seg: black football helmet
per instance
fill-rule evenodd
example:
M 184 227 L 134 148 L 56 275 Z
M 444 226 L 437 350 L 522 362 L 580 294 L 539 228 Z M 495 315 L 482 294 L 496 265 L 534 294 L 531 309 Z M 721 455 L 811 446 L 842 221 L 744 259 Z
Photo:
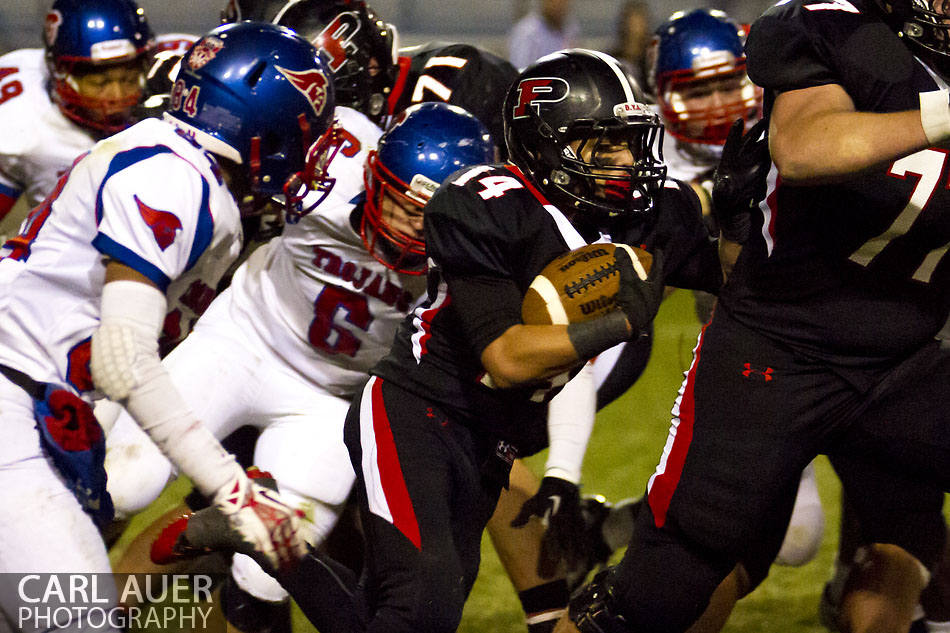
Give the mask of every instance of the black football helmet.
M 611 217 L 632 213 L 645 213 L 652 209 L 654 195 L 662 186 L 667 172 L 662 157 L 663 127 L 657 115 L 645 103 L 642 91 L 614 57 L 596 51 L 572 49 L 557 52 L 542 58 L 522 71 L 508 92 L 504 107 L 505 140 L 513 163 L 527 175 L 551 201 L 565 211 L 577 211 Z
M 375 122 L 379 122 L 386 112 L 387 99 L 393 87 L 398 71 L 398 34 L 394 26 L 384 22 L 361 0 L 290 0 L 275 17 L 274 23 L 290 28 L 309 40 L 315 45 L 333 73 L 338 105 L 350 107 L 364 113 Z
M 876 0 L 877 7 L 883 12 L 885 20 L 907 43 L 921 57 L 937 66 L 937 70 L 946 78 L 950 69 L 950 8 L 940 9 L 943 5 L 942 0 Z

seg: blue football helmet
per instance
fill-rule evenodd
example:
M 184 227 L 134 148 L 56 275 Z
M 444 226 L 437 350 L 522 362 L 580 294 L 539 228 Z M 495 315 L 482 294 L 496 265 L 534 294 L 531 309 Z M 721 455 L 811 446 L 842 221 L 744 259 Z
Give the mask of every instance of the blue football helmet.
M 420 232 L 408 227 L 420 227 L 423 208 L 440 184 L 452 173 L 467 166 L 493 162 L 495 154 L 495 146 L 488 130 L 479 120 L 462 108 L 439 102 L 416 104 L 402 112 L 379 140 L 377 149 L 370 152 L 365 172 L 366 198 L 360 232 L 367 250 L 379 261 L 391 269 L 408 274 L 423 274 L 426 269 L 425 244 Z
M 720 153 L 732 123 L 738 118 L 745 118 L 748 128 L 762 115 L 762 91 L 750 81 L 747 74 L 744 47 L 745 30 L 720 11 L 711 9 L 697 9 L 689 12 L 677 12 L 656 30 L 648 54 L 651 64 L 649 79 L 661 111 L 667 131 L 685 146 L 715 154 Z
M 292 224 L 320 202 L 332 186 L 333 181 L 326 176 L 326 169 L 340 145 L 339 134 L 333 124 L 335 101 L 331 75 L 314 47 L 288 29 L 264 23 L 242 22 L 221 26 L 202 37 L 186 53 L 172 91 L 169 107 L 164 116 L 206 150 L 236 163 L 243 168 L 244 188 L 250 192 L 241 201 L 244 214 L 259 211 L 268 197 L 283 196 L 288 220 Z M 323 193 L 305 210 L 300 202 L 312 189 Z
M 108 133 L 118 132 L 132 123 L 131 110 L 141 99 L 149 49 L 153 35 L 143 11 L 131 0 L 55 0 L 45 17 L 44 36 L 46 59 L 51 78 L 51 95 L 64 115 L 83 127 Z M 87 73 L 102 72 L 119 65 L 128 65 L 138 74 L 137 87 L 120 95 L 113 94 L 109 97 L 81 95 L 80 78 Z

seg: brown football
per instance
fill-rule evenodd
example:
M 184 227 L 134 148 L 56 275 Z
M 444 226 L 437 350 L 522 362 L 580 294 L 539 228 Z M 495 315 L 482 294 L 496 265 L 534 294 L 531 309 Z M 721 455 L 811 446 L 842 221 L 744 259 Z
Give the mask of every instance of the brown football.
M 614 309 L 619 285 L 619 271 L 615 259 L 615 248 L 620 247 L 628 251 L 634 268 L 640 278 L 645 280 L 651 268 L 652 256 L 642 249 L 623 244 L 599 243 L 585 246 L 568 252 L 551 261 L 532 282 L 523 300 L 522 307 L 522 321 L 530 325 L 579 323 L 601 316 Z

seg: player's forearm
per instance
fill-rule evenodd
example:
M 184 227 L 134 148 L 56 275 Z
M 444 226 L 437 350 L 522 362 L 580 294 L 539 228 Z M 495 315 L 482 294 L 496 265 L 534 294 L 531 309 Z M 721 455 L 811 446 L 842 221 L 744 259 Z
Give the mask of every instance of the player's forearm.
M 551 378 L 576 367 L 586 360 L 579 357 L 567 333 L 567 325 L 527 325 L 520 324 L 511 327 L 486 347 L 481 356 L 482 363 L 496 385 L 501 388 L 517 387 Z
M 721 236 L 718 242 L 718 249 L 721 269 L 723 276 L 723 283 L 727 280 L 732 271 L 742 249 L 742 245 L 738 243 L 726 239 Z
M 832 84 L 784 92 L 777 95 L 770 116 L 769 145 L 771 156 L 783 181 L 790 184 L 809 184 L 830 181 L 883 164 L 930 146 L 921 118 L 921 110 L 886 113 L 857 112 L 850 97 L 840 85 Z
M 813 118 L 802 125 L 786 130 L 779 128 L 771 138 L 770 147 L 773 160 L 783 181 L 789 184 L 810 184 L 830 181 L 887 163 L 930 146 L 921 126 L 919 110 L 894 113 L 836 113 Z
M 178 391 L 158 356 L 157 335 L 165 314 L 165 297 L 155 286 L 140 279 L 135 271 L 113 261 L 107 266 L 106 283 L 103 287 L 99 328 L 93 333 L 90 366 L 94 383 L 108 398 L 123 405 L 135 420 L 159 447 L 198 487 L 201 492 L 210 495 L 242 473 L 240 467 L 206 428 L 201 425 Z

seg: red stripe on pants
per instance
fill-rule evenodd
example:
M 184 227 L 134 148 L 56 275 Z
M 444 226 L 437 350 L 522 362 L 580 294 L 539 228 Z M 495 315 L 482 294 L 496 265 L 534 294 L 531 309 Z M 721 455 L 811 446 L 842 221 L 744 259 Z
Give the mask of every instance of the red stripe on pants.
M 399 461 L 392 431 L 381 392 L 383 381 L 377 377 L 372 384 L 372 415 L 377 454 L 377 463 L 380 473 L 380 477 L 389 510 L 393 518 L 393 524 L 421 551 L 421 540 L 420 531 Z
M 699 363 L 705 327 L 704 325 L 697 345 L 693 362 L 687 374 L 685 388 L 680 401 L 679 414 L 679 422 L 670 452 L 667 458 L 663 473 L 656 475 L 648 494 L 648 502 L 653 513 L 656 526 L 661 528 L 665 524 L 670 503 L 681 476 L 685 461 L 692 438 L 695 418 L 694 386 L 696 369 Z

